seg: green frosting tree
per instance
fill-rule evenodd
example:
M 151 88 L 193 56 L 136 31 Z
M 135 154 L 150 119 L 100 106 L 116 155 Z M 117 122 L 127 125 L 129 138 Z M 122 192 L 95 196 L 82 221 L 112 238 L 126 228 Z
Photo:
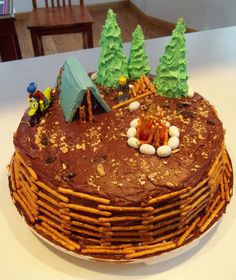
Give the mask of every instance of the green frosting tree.
M 186 29 L 184 20 L 181 17 L 178 21 L 176 26 L 172 33 L 172 37 L 170 42 L 166 46 L 164 55 L 161 57 L 159 65 L 156 72 L 157 74 L 154 80 L 154 84 L 156 85 L 158 93 L 166 97 L 177 98 L 182 96 L 186 96 L 188 91 L 188 86 L 187 82 L 188 78 L 186 58 L 186 52 L 185 39 L 184 34 Z
M 119 82 L 119 78 L 122 76 L 128 77 L 127 63 L 127 59 L 125 55 L 123 50 L 123 46 L 121 38 L 121 31 L 117 23 L 116 19 L 116 15 L 110 8 L 108 11 L 106 20 L 103 29 L 99 43 L 101 47 L 101 52 L 98 64 L 99 64 L 98 68 L 98 72 L 96 82 L 103 86 L 114 87 L 118 86 Z
M 150 70 L 149 64 L 148 57 L 145 50 L 144 41 L 144 35 L 142 31 L 142 29 L 140 25 L 138 25 L 134 32 L 133 31 L 132 38 L 130 54 L 128 62 L 128 70 L 129 78 L 134 79 L 138 79 L 143 75 L 147 75 L 149 74 L 151 69 Z

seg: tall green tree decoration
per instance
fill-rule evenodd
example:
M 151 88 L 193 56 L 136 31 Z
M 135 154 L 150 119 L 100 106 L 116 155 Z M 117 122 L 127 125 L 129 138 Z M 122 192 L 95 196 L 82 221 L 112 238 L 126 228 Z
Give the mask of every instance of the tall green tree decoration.
M 176 26 L 172 33 L 172 37 L 170 42 L 166 46 L 164 55 L 161 57 L 159 65 L 156 72 L 157 74 L 154 80 L 154 84 L 156 85 L 158 93 L 166 97 L 177 98 L 182 96 L 186 96 L 188 91 L 188 86 L 187 82 L 188 78 L 186 58 L 186 52 L 185 39 L 184 34 L 186 29 L 184 20 L 181 17 L 178 21 Z
M 122 76 L 128 77 L 127 63 L 127 59 L 125 55 L 123 50 L 123 46 L 121 38 L 121 31 L 117 23 L 116 15 L 110 8 L 108 11 L 106 20 L 103 29 L 99 43 L 101 47 L 101 52 L 98 64 L 99 64 L 98 68 L 98 72 L 96 82 L 103 86 L 114 87 L 118 86 L 119 82 L 119 78 Z
M 140 25 L 138 25 L 134 32 L 133 31 L 132 38 L 130 54 L 128 62 L 128 70 L 129 78 L 134 79 L 138 79 L 143 75 L 147 75 L 149 74 L 151 69 L 150 69 L 148 57 L 145 50 L 144 39 L 144 35 L 142 29 Z

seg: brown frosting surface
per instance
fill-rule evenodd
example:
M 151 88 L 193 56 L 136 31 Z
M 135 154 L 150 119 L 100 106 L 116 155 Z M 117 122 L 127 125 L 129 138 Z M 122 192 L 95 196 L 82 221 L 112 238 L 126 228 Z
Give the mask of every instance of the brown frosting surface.
M 40 123 L 33 127 L 29 127 L 29 118 L 26 111 L 23 116 L 14 138 L 15 147 L 37 174 L 40 180 L 56 190 L 60 186 L 66 188 L 110 199 L 113 205 L 128 206 L 139 205 L 153 197 L 184 188 L 188 186 L 193 186 L 206 177 L 209 170 L 220 151 L 224 140 L 224 131 L 221 122 L 218 118 L 215 109 L 200 95 L 196 93 L 193 98 L 186 97 L 178 99 L 167 99 L 160 96 L 149 96 L 144 99 L 140 100 L 141 107 L 132 113 L 125 107 L 115 109 L 108 113 L 96 114 L 93 124 L 81 124 L 77 115 L 72 123 L 66 123 L 58 101 L 58 95 L 53 96 L 53 102 L 47 113 L 41 118 Z M 151 109 L 153 113 L 160 112 L 166 120 L 180 129 L 180 144 L 179 151 L 166 158 L 160 158 L 156 155 L 152 156 L 142 155 L 139 151 L 128 146 L 126 133 L 131 121 Z M 112 108 L 114 94 L 104 96 L 106 101 Z

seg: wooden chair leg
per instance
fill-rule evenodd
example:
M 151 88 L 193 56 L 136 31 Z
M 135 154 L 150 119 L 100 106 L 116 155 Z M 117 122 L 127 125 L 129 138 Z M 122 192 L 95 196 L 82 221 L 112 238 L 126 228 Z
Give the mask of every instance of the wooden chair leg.
M 42 50 L 42 42 L 38 35 L 32 30 L 30 30 L 32 43 L 33 47 L 34 53 L 35 56 L 39 56 L 43 55 Z
M 87 34 L 87 32 L 83 32 L 82 35 L 83 45 L 83 49 L 87 49 L 88 47 Z
M 38 38 L 38 42 L 41 56 L 42 55 L 44 55 L 44 51 L 42 39 L 42 36 L 39 36 Z
M 90 25 L 89 27 L 88 25 L 87 32 L 87 42 L 88 48 L 93 48 L 94 47 L 93 42 L 93 36 L 92 25 Z

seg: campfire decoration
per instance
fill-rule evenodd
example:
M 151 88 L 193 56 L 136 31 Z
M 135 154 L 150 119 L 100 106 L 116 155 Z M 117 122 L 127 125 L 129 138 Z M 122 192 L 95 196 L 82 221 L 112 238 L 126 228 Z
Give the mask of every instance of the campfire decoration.
M 134 148 L 139 150 L 142 154 L 150 155 L 154 155 L 156 152 L 159 157 L 167 157 L 174 153 L 179 151 L 178 147 L 180 143 L 179 136 L 180 138 L 180 133 L 179 129 L 175 126 L 171 126 L 169 122 L 165 120 L 161 113 L 158 115 L 146 114 L 142 114 L 139 118 L 135 119 L 130 123 L 130 127 L 127 131 L 128 145 Z
M 167 125 L 165 121 L 161 121 L 157 118 L 152 116 L 151 117 L 143 115 L 139 118 L 139 123 L 137 127 L 136 138 L 139 139 L 140 143 L 143 144 L 150 144 L 157 148 L 162 145 L 167 145 L 168 143 L 169 138 L 168 127 L 169 123 L 167 123 Z

